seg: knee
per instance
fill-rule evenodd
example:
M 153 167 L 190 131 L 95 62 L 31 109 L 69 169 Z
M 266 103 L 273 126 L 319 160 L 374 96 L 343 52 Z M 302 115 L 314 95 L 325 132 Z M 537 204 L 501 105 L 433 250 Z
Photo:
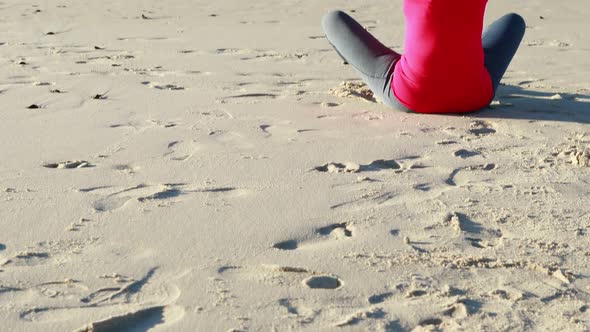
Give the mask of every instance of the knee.
M 329 33 L 329 31 L 331 31 L 339 25 L 349 17 L 345 12 L 339 10 L 335 10 L 330 12 L 323 16 L 322 21 L 322 25 L 324 32 Z
M 510 13 L 506 15 L 505 16 L 506 20 L 508 20 L 509 24 L 515 28 L 524 32 L 526 28 L 526 23 L 523 17 L 516 13 Z

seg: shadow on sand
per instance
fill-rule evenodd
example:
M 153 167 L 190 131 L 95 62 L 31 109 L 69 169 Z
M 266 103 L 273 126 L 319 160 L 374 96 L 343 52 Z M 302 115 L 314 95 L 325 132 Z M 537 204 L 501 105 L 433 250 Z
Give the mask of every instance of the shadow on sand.
M 518 86 L 506 85 L 501 85 L 497 92 L 495 100 L 500 100 L 504 104 L 512 104 L 509 106 L 496 106 L 471 114 L 471 116 L 479 118 L 514 119 L 522 119 L 536 121 L 556 121 L 578 123 L 586 124 L 590 123 L 590 95 L 579 93 L 567 93 L 559 92 L 561 99 L 551 99 L 557 92 L 546 92 L 527 90 Z

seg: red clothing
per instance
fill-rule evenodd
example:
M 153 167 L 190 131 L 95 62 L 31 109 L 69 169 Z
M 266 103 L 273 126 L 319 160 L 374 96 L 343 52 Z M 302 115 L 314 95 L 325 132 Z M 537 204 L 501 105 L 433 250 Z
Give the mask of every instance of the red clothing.
M 493 89 L 490 76 L 484 65 L 484 56 L 481 37 L 483 26 L 483 19 L 487 0 L 404 0 L 404 11 L 406 22 L 405 51 L 396 65 L 391 86 L 398 101 L 411 110 L 421 113 L 454 113 L 474 111 L 487 106 L 493 97 Z

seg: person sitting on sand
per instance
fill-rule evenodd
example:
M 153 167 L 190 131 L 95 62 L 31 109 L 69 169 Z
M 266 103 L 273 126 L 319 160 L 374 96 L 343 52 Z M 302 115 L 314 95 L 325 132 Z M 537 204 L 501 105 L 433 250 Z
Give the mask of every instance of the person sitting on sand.
M 518 48 L 524 35 L 526 26 L 523 17 L 513 13 L 505 15 L 486 28 L 482 35 L 484 14 L 487 0 L 404 0 L 404 13 L 406 20 L 406 28 L 404 54 L 399 54 L 382 44 L 351 17 L 342 11 L 333 11 L 323 17 L 322 24 L 327 38 L 340 56 L 355 69 L 377 98 L 387 105 L 397 108 L 422 113 L 461 113 L 479 110 L 491 103 L 501 79 Z

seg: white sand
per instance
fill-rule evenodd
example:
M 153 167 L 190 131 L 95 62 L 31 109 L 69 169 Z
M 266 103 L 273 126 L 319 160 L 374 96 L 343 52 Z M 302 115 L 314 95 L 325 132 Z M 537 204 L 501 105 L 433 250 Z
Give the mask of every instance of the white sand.
M 393 111 L 380 104 L 329 92 L 355 76 L 324 40 L 319 18 L 330 9 L 357 10 L 353 15 L 390 46 L 402 50 L 404 29 L 400 1 L 146 1 L 9 1 L 0 2 L 0 102 L 0 331 L 151 330 L 159 331 L 380 330 L 549 330 L 578 331 L 590 329 L 590 207 L 587 202 L 590 192 L 590 30 L 587 0 L 490 1 L 486 23 L 512 10 L 524 15 L 528 25 L 526 38 L 506 77 L 492 109 L 466 116 L 428 116 Z

